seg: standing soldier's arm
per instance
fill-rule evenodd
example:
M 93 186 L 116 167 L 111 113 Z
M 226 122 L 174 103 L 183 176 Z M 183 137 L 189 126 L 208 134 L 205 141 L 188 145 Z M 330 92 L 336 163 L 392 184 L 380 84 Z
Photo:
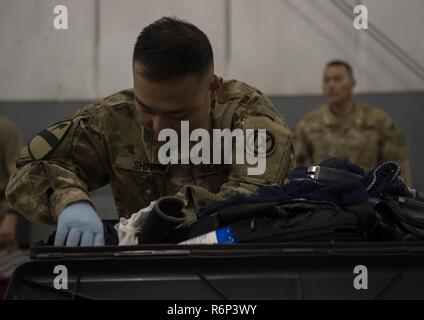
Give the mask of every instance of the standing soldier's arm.
M 99 130 L 99 120 L 87 112 L 79 112 L 72 117 L 57 123 L 44 130 L 34 137 L 22 150 L 17 159 L 17 171 L 12 175 L 7 188 L 6 195 L 12 206 L 30 220 L 44 223 L 55 224 L 59 215 L 66 206 L 74 203 L 83 201 L 92 204 L 89 191 L 107 184 L 109 180 L 107 165 L 107 148 Z
M 7 165 L 9 174 L 12 174 L 16 169 L 15 161 L 17 155 L 19 151 L 22 147 L 23 142 L 22 141 L 22 135 L 17 127 L 14 123 L 10 122 L 4 129 L 3 127 L 4 134 L 8 137 L 7 141 L 4 146 L 4 161 Z
M 17 221 L 16 213 L 5 199 L 5 187 L 10 175 L 16 170 L 15 161 L 17 155 L 22 145 L 22 137 L 20 132 L 16 125 L 13 122 L 6 119 L 0 125 L 0 135 L 5 138 L 1 142 L 0 148 L 2 152 L 1 156 L 4 158 L 0 162 L 6 166 L 7 176 L 3 177 L 7 181 L 0 181 L 2 194 L 0 196 L 0 242 L 7 243 L 9 251 L 15 249 L 16 242 L 15 241 L 15 232 Z
M 382 130 L 381 134 L 382 138 L 381 161 L 391 160 L 395 160 L 399 162 L 401 167 L 401 175 L 405 180 L 408 184 L 412 185 L 412 179 L 410 169 L 410 165 L 407 156 L 407 145 L 406 140 L 404 136 L 400 130 L 390 117 L 386 115 L 383 121 Z
M 247 164 L 232 164 L 228 181 L 222 185 L 219 193 L 213 193 L 202 187 L 189 185 L 182 188 L 177 196 L 181 196 L 185 201 L 187 205 L 186 215 L 188 215 L 187 223 L 191 223 L 195 220 L 200 208 L 204 207 L 213 202 L 224 200 L 238 193 L 245 194 L 251 194 L 255 192 L 258 187 L 270 185 L 277 186 L 282 185 L 294 166 L 294 156 L 292 136 L 291 132 L 287 125 L 281 116 L 277 111 L 268 111 L 261 113 L 264 104 L 270 103 L 266 99 L 257 101 L 256 104 L 245 111 L 243 106 L 236 110 L 237 118 L 233 123 L 233 129 L 239 128 L 243 130 L 248 129 L 266 129 L 267 135 L 267 144 L 266 169 L 264 173 L 260 175 L 248 175 L 247 168 L 254 166 Z M 233 144 L 232 154 L 234 155 L 237 147 Z M 252 109 L 256 111 L 248 111 Z

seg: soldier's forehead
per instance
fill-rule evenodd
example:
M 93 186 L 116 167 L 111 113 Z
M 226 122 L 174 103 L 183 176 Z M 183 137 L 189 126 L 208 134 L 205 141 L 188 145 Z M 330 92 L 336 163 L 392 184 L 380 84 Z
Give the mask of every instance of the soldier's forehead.
M 190 84 L 191 80 L 186 81 L 189 83 L 177 84 L 178 83 L 172 84 L 166 83 L 162 84 L 158 84 L 143 80 L 135 81 L 134 87 L 134 91 L 137 102 L 145 106 L 154 110 L 167 110 L 165 111 L 183 109 L 197 106 L 203 103 L 207 90 L 200 90 L 198 85 Z
M 151 102 L 147 102 L 147 103 L 143 100 L 135 96 L 135 100 L 141 105 L 152 110 L 157 112 L 176 113 L 183 112 L 188 109 L 192 107 L 190 104 L 182 103 L 178 101 L 172 100 L 168 103 L 163 103 L 163 102 L 159 104 L 158 103 L 153 101 Z

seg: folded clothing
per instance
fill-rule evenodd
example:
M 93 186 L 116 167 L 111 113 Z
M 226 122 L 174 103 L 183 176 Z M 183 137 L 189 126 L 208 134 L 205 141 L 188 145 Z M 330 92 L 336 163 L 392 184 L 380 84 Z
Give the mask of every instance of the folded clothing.
M 418 196 L 415 190 L 409 188 L 400 176 L 401 171 L 399 163 L 395 161 L 386 161 L 381 163 L 375 168 L 367 173 L 363 169 L 347 160 L 343 160 L 332 158 L 321 163 L 320 166 L 330 168 L 346 171 L 363 177 L 362 181 L 354 181 L 318 180 L 313 178 L 305 172 L 294 172 L 288 184 L 277 187 L 260 187 L 254 195 L 236 195 L 224 201 L 211 204 L 201 210 L 201 216 L 206 216 L 214 213 L 226 207 L 230 206 L 253 203 L 290 201 L 296 199 L 319 200 L 329 201 L 341 206 L 348 206 L 364 202 L 373 197 L 377 197 L 387 194 L 395 195 L 405 197 L 417 198 Z

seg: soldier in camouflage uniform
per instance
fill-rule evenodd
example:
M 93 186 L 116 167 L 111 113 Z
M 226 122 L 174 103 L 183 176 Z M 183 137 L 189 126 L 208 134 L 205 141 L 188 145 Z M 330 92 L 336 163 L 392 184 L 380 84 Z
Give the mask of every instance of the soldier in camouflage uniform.
M 405 139 L 399 129 L 387 114 L 376 108 L 355 100 L 353 96 L 353 90 L 355 83 L 351 66 L 344 61 L 332 61 L 326 67 L 324 75 L 323 91 L 328 104 L 314 110 L 306 115 L 297 125 L 294 130 L 294 141 L 296 153 L 296 166 L 315 164 L 332 157 L 345 158 L 367 170 L 374 168 L 379 162 L 387 160 L 395 160 L 400 163 L 403 177 L 407 182 L 411 182 L 410 168 L 406 155 L 406 144 Z
M 194 26 L 174 18 L 162 18 L 144 29 L 137 40 L 133 59 L 134 89 L 122 91 L 84 108 L 75 114 L 51 126 L 34 137 L 22 151 L 17 160 L 18 169 L 11 179 L 7 191 L 8 200 L 30 220 L 53 224 L 58 223 L 58 229 L 69 234 L 67 241 L 63 235 L 56 245 L 101 245 L 103 240 L 92 241 L 94 233 L 99 231 L 99 222 L 91 211 L 84 216 L 79 212 L 65 213 L 72 205 L 84 202 L 92 205 L 90 191 L 110 183 L 119 215 L 127 218 L 132 214 L 162 196 L 176 195 L 185 201 L 186 226 L 195 221 L 200 208 L 212 202 L 222 200 L 237 193 L 252 193 L 260 186 L 282 184 L 294 162 L 292 136 L 285 121 L 269 100 L 258 90 L 238 81 L 225 81 L 213 74 L 212 50 L 206 36 Z M 159 144 L 157 137 L 161 129 L 172 128 L 178 132 L 182 120 L 189 120 L 190 130 L 198 128 L 208 129 L 262 128 L 267 130 L 266 169 L 264 175 L 254 176 L 247 175 L 248 164 L 178 164 L 162 165 L 158 159 Z M 86 220 L 89 215 L 91 220 L 83 225 L 74 219 Z M 85 238 L 83 232 L 92 234 Z M 74 240 L 69 240 L 72 231 Z
M 0 116 L 0 250 L 4 244 L 10 251 L 16 248 L 16 238 L 15 240 L 17 219 L 15 210 L 12 209 L 5 197 L 5 191 L 10 175 L 16 170 L 15 161 L 17 155 L 22 146 L 22 137 L 20 131 L 14 123 L 5 117 Z

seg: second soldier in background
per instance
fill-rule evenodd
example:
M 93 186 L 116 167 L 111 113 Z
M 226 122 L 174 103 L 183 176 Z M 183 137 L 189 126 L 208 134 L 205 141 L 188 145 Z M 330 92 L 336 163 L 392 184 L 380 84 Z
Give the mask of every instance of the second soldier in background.
M 320 107 L 307 114 L 297 125 L 294 130 L 294 138 L 297 166 L 314 165 L 333 157 L 347 159 L 366 170 L 373 169 L 380 161 L 393 160 L 399 161 L 404 179 L 411 185 L 411 177 L 409 163 L 407 159 L 406 142 L 404 137 L 397 126 L 387 114 L 377 108 L 356 100 L 352 92 L 356 83 L 351 66 L 346 62 L 337 60 L 328 63 L 324 71 L 323 84 L 323 91 L 327 104 Z

